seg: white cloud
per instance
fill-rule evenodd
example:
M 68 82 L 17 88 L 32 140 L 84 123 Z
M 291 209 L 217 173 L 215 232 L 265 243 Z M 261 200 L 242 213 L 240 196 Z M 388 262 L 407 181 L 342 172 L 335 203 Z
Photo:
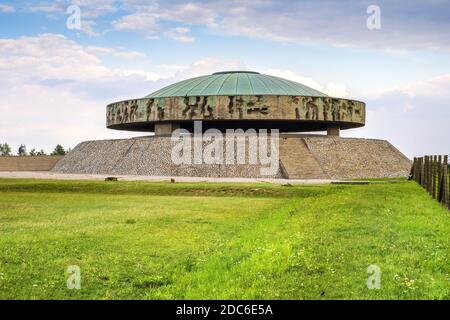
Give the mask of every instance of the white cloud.
M 345 98 L 349 96 L 349 92 L 346 89 L 345 85 L 342 83 L 329 82 L 324 89 L 323 89 L 326 94 L 330 96 L 335 97 Z
M 160 80 L 166 78 L 156 73 L 152 72 L 147 72 L 143 70 L 137 69 L 125 69 L 117 71 L 121 74 L 125 76 L 130 76 L 134 75 L 143 76 L 146 80 L 151 81 L 155 81 Z
M 98 55 L 100 56 L 109 54 L 115 57 L 117 57 L 125 59 L 129 59 L 142 58 L 146 57 L 146 54 L 138 51 L 126 51 L 113 48 L 106 47 L 92 46 L 86 46 L 85 51 L 92 54 L 97 56 Z
M 78 143 L 84 140 L 134 136 L 130 133 L 107 130 L 104 126 L 104 105 L 100 102 L 83 98 L 75 91 L 63 87 L 56 90 L 43 85 L 35 84 L 20 84 L 6 90 L 0 90 L 2 97 L 0 104 L 0 110 L 3 115 L 0 120 L 0 136 L 13 147 L 13 152 L 17 151 L 18 146 L 22 143 L 26 144 L 29 150 L 33 147 L 49 152 L 59 143 L 72 148 Z
M 380 0 L 376 3 L 381 7 L 382 26 L 380 30 L 369 30 L 366 26 L 366 20 L 369 15 L 365 12 L 369 4 L 365 1 L 290 1 L 265 1 L 263 5 L 259 2 L 246 2 L 240 5 L 234 10 L 228 10 L 214 2 L 216 9 L 223 18 L 217 31 L 226 34 L 273 40 L 279 42 L 310 44 L 325 44 L 337 47 L 362 47 L 385 51 L 398 52 L 414 50 L 450 50 L 449 25 L 446 18 L 450 13 L 450 8 L 445 1 L 424 2 L 418 1 L 390 1 Z
M 37 37 L 23 37 L 16 39 L 0 39 L 0 75 L 5 79 L 15 79 L 32 78 L 44 80 L 48 79 L 59 80 L 80 80 L 97 79 L 103 77 L 110 77 L 114 74 L 108 69 L 100 64 L 100 60 L 94 55 L 87 52 L 83 47 L 61 35 L 51 34 L 43 34 Z
M 364 1 L 308 1 L 270 0 L 248 1 L 234 0 L 226 1 L 218 0 L 187 2 L 178 0 L 162 1 L 129 0 L 120 2 L 112 0 L 58 0 L 29 5 L 28 10 L 35 12 L 44 12 L 50 15 L 65 15 L 65 10 L 70 3 L 81 6 L 82 18 L 92 25 L 84 31 L 93 35 L 98 34 L 93 29 L 94 19 L 113 13 L 119 13 L 120 18 L 112 22 L 115 30 L 137 31 L 152 39 L 170 31 L 177 22 L 181 28 L 193 25 L 200 25 L 212 30 L 218 35 L 231 35 L 267 39 L 283 43 L 324 44 L 342 48 L 351 47 L 364 47 L 396 54 L 413 50 L 450 50 L 450 45 L 448 17 L 450 13 L 450 7 L 446 1 L 425 2 L 416 0 L 410 1 L 394 1 L 378 0 L 377 5 L 381 7 L 382 26 L 381 30 L 368 30 L 366 24 L 368 3 Z M 190 37 L 181 39 L 189 41 Z
M 113 101 L 142 96 L 159 87 L 163 79 L 159 74 L 141 70 L 116 69 L 105 66 L 96 55 L 109 54 L 127 54 L 127 52 L 114 49 L 98 47 L 84 47 L 61 35 L 43 34 L 35 37 L 23 37 L 15 39 L 0 39 L 0 114 L 0 136 L 16 148 L 23 142 L 29 147 L 43 148 L 49 151 L 59 142 L 70 148 L 82 140 L 132 136 L 137 134 L 109 130 L 105 129 L 104 120 L 105 105 Z
M 76 5 L 80 7 L 82 19 L 88 18 L 89 19 L 96 18 L 103 15 L 112 13 L 116 12 L 118 8 L 115 0 L 56 0 L 49 2 L 40 2 L 36 4 L 33 3 L 27 6 L 27 9 L 32 12 L 40 12 L 51 15 L 55 14 L 62 15 L 66 15 L 66 9 L 71 5 Z
M 113 25 L 116 30 L 126 30 L 143 31 L 146 33 L 151 34 L 159 31 L 160 27 L 158 23 L 156 18 L 150 13 L 143 12 L 139 12 L 129 15 L 125 16 L 119 19 L 120 20 L 113 21 Z
M 116 30 L 138 31 L 142 32 L 146 34 L 146 38 L 152 40 L 159 39 L 158 33 L 165 29 L 157 21 L 162 18 L 157 13 L 153 12 L 140 12 L 132 14 L 123 17 L 118 20 L 113 21 L 113 25 Z M 192 42 L 196 39 L 189 35 L 190 29 L 186 27 L 175 27 L 163 32 L 166 36 L 176 41 L 185 43 Z
M 87 52 L 92 54 L 97 55 L 109 54 L 115 52 L 116 50 L 112 48 L 103 47 L 95 46 L 87 46 L 85 49 Z
M 0 74 L 3 79 L 16 80 L 32 79 L 36 81 L 44 81 L 48 80 L 57 81 L 80 81 L 93 82 L 98 81 L 103 82 L 112 80 L 122 73 L 120 71 L 114 70 L 103 65 L 97 55 L 106 54 L 111 54 L 116 57 L 124 59 L 131 59 L 145 57 L 145 54 L 137 51 L 127 51 L 101 47 L 89 46 L 85 48 L 73 41 L 68 39 L 64 36 L 55 34 L 43 34 L 36 37 L 23 37 L 16 39 L 0 39 Z M 151 78 L 155 79 L 156 75 Z
M 190 29 L 184 26 L 169 28 L 164 23 L 168 21 L 177 22 L 189 25 L 195 24 L 200 25 L 204 25 L 210 28 L 217 27 L 215 12 L 205 4 L 192 3 L 172 4 L 164 2 L 147 4 L 139 1 L 128 1 L 124 7 L 133 13 L 122 17 L 112 23 L 116 30 L 126 30 L 137 31 L 145 33 L 147 39 L 159 39 L 159 34 L 163 34 L 176 41 L 186 43 L 193 42 L 195 38 L 189 35 Z
M 100 16 L 113 13 L 117 11 L 116 2 L 115 0 L 56 0 L 51 2 L 40 2 L 37 4 L 32 3 L 27 5 L 26 9 L 31 12 L 39 13 L 43 13 L 52 18 L 65 18 L 69 16 L 66 10 L 69 6 L 74 5 L 80 7 L 81 28 L 80 31 L 90 36 L 96 37 L 102 34 L 95 30 L 97 24 L 96 19 Z
M 323 89 L 322 85 L 315 81 L 311 78 L 309 77 L 305 77 L 295 74 L 293 71 L 289 70 L 271 69 L 267 69 L 266 72 L 267 74 L 294 81 L 303 84 L 319 91 Z
M 0 13 L 14 13 L 15 11 L 15 10 L 14 6 L 2 4 L 0 4 Z
M 72 4 L 80 6 L 82 13 L 83 17 L 91 18 L 95 18 L 100 16 L 117 12 L 119 8 L 116 0 L 69 0 L 65 2 L 69 5 L 73 5 Z
M 119 51 L 112 54 L 116 57 L 118 57 L 126 59 L 130 59 L 141 58 L 146 56 L 144 53 L 136 51 Z
M 217 27 L 216 17 L 217 13 L 205 3 L 196 3 L 191 2 L 174 5 L 167 5 L 164 7 L 160 5 L 151 7 L 150 12 L 152 12 L 156 18 L 163 20 L 167 20 L 180 22 L 190 24 L 200 24 L 205 25 L 212 28 Z M 160 2 L 160 4 L 165 4 L 164 2 Z
M 170 64 L 161 64 L 163 65 L 158 65 L 159 68 L 170 70 L 185 70 L 189 67 L 184 65 Z
M 58 142 L 69 148 L 84 140 L 128 137 L 146 134 L 111 130 L 105 128 L 105 108 L 108 103 L 124 99 L 141 97 L 176 81 L 225 69 L 246 69 L 239 60 L 228 60 L 224 61 L 214 58 L 206 58 L 197 61 L 188 67 L 168 66 L 168 70 L 177 71 L 171 76 L 163 76 L 153 71 L 134 68 L 117 69 L 104 65 L 98 56 L 115 54 L 118 49 L 90 46 L 84 47 L 62 35 L 50 34 L 44 34 L 34 37 L 23 37 L 15 39 L 0 39 L 0 115 L 0 136 L 3 141 L 9 142 L 15 151 L 22 142 L 30 149 L 34 147 L 39 149 L 43 148 L 49 153 Z
M 52 14 L 56 13 L 61 14 L 65 13 L 66 7 L 62 2 L 54 1 L 56 2 L 50 3 L 45 3 L 33 4 L 28 7 L 28 10 L 32 12 L 40 12 L 48 14 Z
M 266 71 L 267 74 L 294 81 L 314 89 L 324 93 L 330 96 L 344 98 L 350 96 L 346 89 L 345 85 L 341 83 L 330 82 L 325 86 L 321 85 L 310 77 L 301 76 L 290 70 L 268 69 Z
M 178 27 L 170 30 L 165 33 L 168 37 L 179 42 L 188 43 L 188 42 L 192 42 L 196 39 L 193 37 L 188 35 L 190 28 Z
M 450 97 L 450 74 L 444 74 L 424 81 L 420 81 L 410 85 L 404 87 L 403 90 L 410 95 L 415 96 L 419 95 L 424 96 L 445 96 Z
M 187 69 L 179 71 L 175 74 L 174 79 L 178 81 L 181 80 L 199 76 L 204 75 L 211 74 L 215 72 L 221 71 L 238 70 L 246 70 L 246 66 L 242 61 L 238 59 L 234 59 L 224 60 L 212 57 L 208 57 L 196 61 L 191 64 Z
M 96 22 L 94 20 L 90 20 L 82 19 L 81 22 L 81 31 L 90 36 L 96 37 L 101 35 L 99 34 L 101 33 L 96 32 L 94 28 L 96 26 Z
M 450 73 L 442 75 L 383 92 L 375 97 L 370 97 L 365 98 L 367 114 L 365 127 L 360 129 L 343 131 L 343 135 L 349 136 L 387 139 L 403 152 L 411 158 L 415 156 L 421 156 L 425 154 L 449 154 L 450 150 L 446 137 L 450 137 L 450 127 L 447 122 L 450 117 Z

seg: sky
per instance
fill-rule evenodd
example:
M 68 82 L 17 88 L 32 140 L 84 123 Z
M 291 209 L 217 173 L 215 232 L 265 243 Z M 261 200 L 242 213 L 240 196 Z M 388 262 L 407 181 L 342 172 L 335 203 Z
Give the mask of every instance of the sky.
M 450 0 L 411 1 L 282 1 L 278 0 L 144 1 L 139 0 L 15 1 L 0 1 L 0 142 L 9 142 L 15 154 L 20 144 L 50 152 L 58 143 L 69 149 L 86 140 L 133 137 L 147 134 L 113 130 L 105 128 L 105 107 L 109 103 L 123 99 L 142 97 L 171 83 L 192 77 L 227 70 L 248 70 L 278 76 L 299 82 L 336 97 L 353 98 L 366 102 L 366 127 L 343 131 L 341 136 L 386 139 L 409 157 L 431 154 L 450 154 Z

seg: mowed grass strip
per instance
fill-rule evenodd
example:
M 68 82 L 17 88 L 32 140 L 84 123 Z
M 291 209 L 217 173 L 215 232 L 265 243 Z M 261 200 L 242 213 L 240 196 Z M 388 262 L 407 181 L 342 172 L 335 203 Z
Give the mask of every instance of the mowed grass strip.
M 0 179 L 0 299 L 229 299 L 450 299 L 450 214 L 413 182 L 382 182 L 366 185 L 283 186 L 266 184 L 164 183 L 82 181 L 54 181 Z M 367 285 L 367 266 L 377 264 L 382 270 L 381 290 L 368 290 Z M 69 290 L 66 285 L 68 265 L 78 265 L 81 270 L 81 290 Z

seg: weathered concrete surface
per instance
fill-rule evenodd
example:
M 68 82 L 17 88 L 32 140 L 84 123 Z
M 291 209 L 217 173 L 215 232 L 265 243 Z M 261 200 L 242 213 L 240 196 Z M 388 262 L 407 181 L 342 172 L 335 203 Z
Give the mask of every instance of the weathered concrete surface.
M 45 155 L 41 156 L 0 156 L 0 171 L 46 171 L 50 170 L 54 167 L 57 162 L 63 158 L 63 156 L 48 156 Z
M 364 126 L 366 114 L 364 102 L 354 100 L 331 97 L 319 91 L 296 82 L 250 71 L 225 71 L 184 80 L 164 87 L 140 99 L 131 99 L 112 103 L 107 106 L 106 111 L 107 127 L 113 129 L 152 132 L 165 122 L 176 122 L 183 128 L 192 132 L 192 120 L 201 120 L 205 129 L 212 128 L 221 130 L 243 128 L 275 128 L 283 132 L 298 132 L 325 131 L 330 126 L 345 129 Z
M 53 168 L 53 172 L 83 174 L 126 175 L 203 177 L 214 178 L 224 177 L 233 178 L 256 178 L 277 179 L 281 178 L 300 179 L 344 179 L 398 177 L 406 177 L 410 171 L 411 163 L 406 157 L 388 142 L 384 140 L 346 138 L 312 135 L 281 135 L 279 140 L 280 160 L 280 166 L 278 171 L 272 175 L 261 175 L 261 165 L 242 164 L 226 165 L 222 164 L 176 165 L 172 162 L 171 153 L 174 143 L 166 136 L 113 140 L 88 141 L 80 143 L 77 147 Z

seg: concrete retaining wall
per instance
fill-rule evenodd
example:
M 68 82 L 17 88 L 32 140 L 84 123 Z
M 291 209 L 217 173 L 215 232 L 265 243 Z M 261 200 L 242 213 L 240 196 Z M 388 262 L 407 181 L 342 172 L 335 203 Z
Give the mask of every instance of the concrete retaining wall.
M 52 169 L 58 161 L 64 157 L 62 156 L 0 156 L 0 171 L 48 171 Z

